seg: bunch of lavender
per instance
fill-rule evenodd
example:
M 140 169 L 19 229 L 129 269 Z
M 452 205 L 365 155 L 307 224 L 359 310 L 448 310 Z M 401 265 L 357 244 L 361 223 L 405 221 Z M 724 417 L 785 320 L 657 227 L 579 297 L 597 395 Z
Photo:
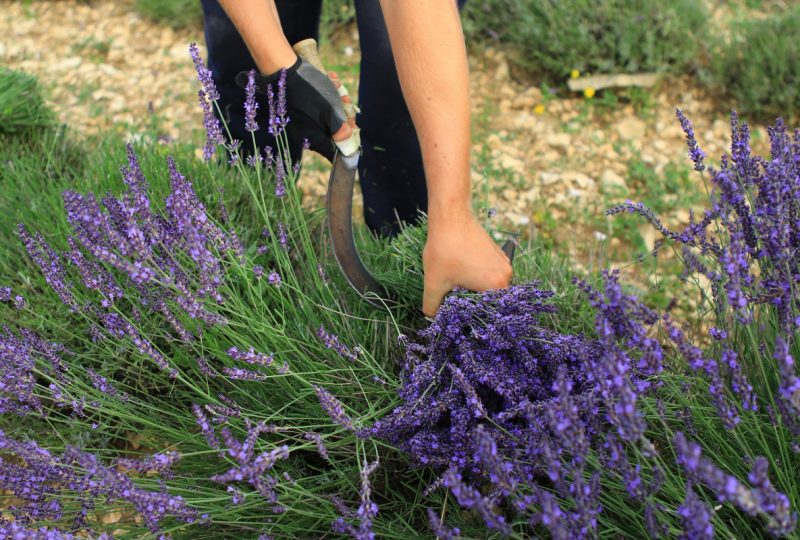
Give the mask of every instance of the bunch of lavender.
M 600 360 L 605 352 L 600 343 L 578 336 L 561 334 L 544 326 L 539 318 L 554 311 L 551 292 L 540 290 L 534 282 L 480 295 L 455 295 L 447 298 L 431 325 L 419 333 L 419 341 L 408 344 L 403 385 L 399 390 L 402 402 L 392 413 L 358 435 L 380 438 L 409 453 L 418 466 L 430 465 L 445 473 L 440 483 L 448 488 L 463 508 L 476 510 L 488 527 L 510 535 L 514 520 L 531 527 L 544 526 L 554 535 L 568 538 L 587 537 L 595 532 L 598 504 L 598 477 L 587 468 L 588 455 L 601 434 L 597 418 L 610 363 Z M 614 411 L 620 392 L 616 386 L 603 395 L 610 411 Z M 617 419 L 621 429 L 632 429 L 620 414 L 608 412 L 609 419 Z M 617 374 L 621 386 L 632 377 L 630 371 Z

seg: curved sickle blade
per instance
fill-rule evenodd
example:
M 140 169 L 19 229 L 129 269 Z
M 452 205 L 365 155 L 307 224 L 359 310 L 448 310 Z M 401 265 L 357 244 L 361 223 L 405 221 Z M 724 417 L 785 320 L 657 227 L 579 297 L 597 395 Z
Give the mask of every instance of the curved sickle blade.
M 501 248 L 508 258 L 510 263 L 513 263 L 513 261 L 516 249 L 516 241 L 512 238 L 506 241 Z
M 352 198 L 357 164 L 360 152 L 347 158 L 337 152 L 334 159 L 327 192 L 327 204 L 329 231 L 334 255 L 346 279 L 355 290 L 370 303 L 377 306 L 386 305 L 366 295 L 370 294 L 389 301 L 390 297 L 386 291 L 369 272 L 362 262 L 356 248 L 352 228 Z

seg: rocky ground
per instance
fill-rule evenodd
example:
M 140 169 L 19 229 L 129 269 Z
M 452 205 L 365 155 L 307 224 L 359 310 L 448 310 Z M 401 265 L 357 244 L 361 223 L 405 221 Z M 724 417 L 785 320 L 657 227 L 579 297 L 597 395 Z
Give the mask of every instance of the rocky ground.
M 695 196 L 704 193 L 700 176 L 690 173 L 682 131 L 673 112 L 679 106 L 693 122 L 699 141 L 714 162 L 729 146 L 728 117 L 691 79 L 664 80 L 651 89 L 617 92 L 615 102 L 599 92 L 591 100 L 582 94 L 552 96 L 515 74 L 503 52 L 489 47 L 470 52 L 474 122 L 473 183 L 476 188 L 476 207 L 496 209 L 500 227 L 557 242 L 579 261 L 598 247 L 609 254 L 621 243 L 638 243 L 651 249 L 656 237 L 644 226 L 621 238 L 603 212 L 608 205 L 626 198 L 646 200 L 656 196 L 668 226 L 687 221 L 688 208 L 703 201 Z M 0 63 L 38 75 L 62 121 L 87 135 L 114 128 L 132 138 L 155 123 L 163 141 L 179 140 L 202 144 L 202 119 L 197 103 L 195 73 L 186 48 L 190 41 L 203 42 L 202 28 L 175 31 L 138 15 L 130 1 L 67 1 L 51 2 L 0 2 Z M 354 29 L 340 31 L 325 48 L 324 59 L 352 88 L 356 79 L 359 51 Z M 323 162 L 309 155 L 301 183 L 309 205 L 321 204 L 328 172 Z M 754 127 L 755 147 L 763 151 L 767 131 L 761 126 Z

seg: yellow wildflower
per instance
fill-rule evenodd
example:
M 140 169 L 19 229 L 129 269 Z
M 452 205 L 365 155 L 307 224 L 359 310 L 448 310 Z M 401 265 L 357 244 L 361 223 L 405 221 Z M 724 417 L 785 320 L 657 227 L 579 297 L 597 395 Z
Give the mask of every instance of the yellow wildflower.
M 570 77 L 574 79 L 574 78 L 578 78 L 580 75 L 580 71 L 576 69 L 573 69 L 570 74 Z
M 595 89 L 591 87 L 588 87 L 584 89 L 583 93 L 586 98 L 590 98 L 594 97 L 595 93 Z
M 543 104 L 539 103 L 532 109 L 534 113 L 539 115 L 544 113 L 545 111 L 545 107 Z

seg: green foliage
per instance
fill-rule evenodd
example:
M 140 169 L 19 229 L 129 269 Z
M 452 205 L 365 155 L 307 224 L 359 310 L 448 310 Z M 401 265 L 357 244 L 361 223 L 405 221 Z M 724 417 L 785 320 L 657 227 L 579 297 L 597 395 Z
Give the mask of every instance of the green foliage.
M 800 116 L 800 43 L 797 38 L 800 33 L 800 8 L 796 8 L 759 20 L 745 19 L 733 24 L 729 38 L 720 46 L 711 63 L 711 85 L 718 91 L 728 96 L 728 105 L 741 113 L 772 122 L 778 116 L 787 120 Z
M 694 0 L 679 0 L 672 2 L 652 2 L 648 0 L 603 0 L 599 2 L 586 0 L 557 1 L 553 0 L 477 0 L 466 4 L 464 22 L 465 31 L 471 38 L 484 42 L 491 37 L 512 50 L 510 60 L 540 77 L 562 80 L 575 68 L 583 73 L 603 73 L 657 71 L 681 71 L 692 65 L 698 55 L 707 15 L 701 3 Z
M 355 21 L 355 8 L 352 0 L 326 0 L 322 2 L 322 10 L 320 24 L 320 33 L 322 39 L 329 39 L 333 33 L 350 23 Z
M 12 70 L 4 67 L 0 67 L 0 134 L 13 134 L 52 125 L 55 117 L 45 105 L 38 82 L 34 76 L 21 71 Z
M 138 11 L 149 18 L 160 23 L 173 28 L 197 27 L 202 24 L 202 12 L 199 0 L 136 0 L 135 6 Z

